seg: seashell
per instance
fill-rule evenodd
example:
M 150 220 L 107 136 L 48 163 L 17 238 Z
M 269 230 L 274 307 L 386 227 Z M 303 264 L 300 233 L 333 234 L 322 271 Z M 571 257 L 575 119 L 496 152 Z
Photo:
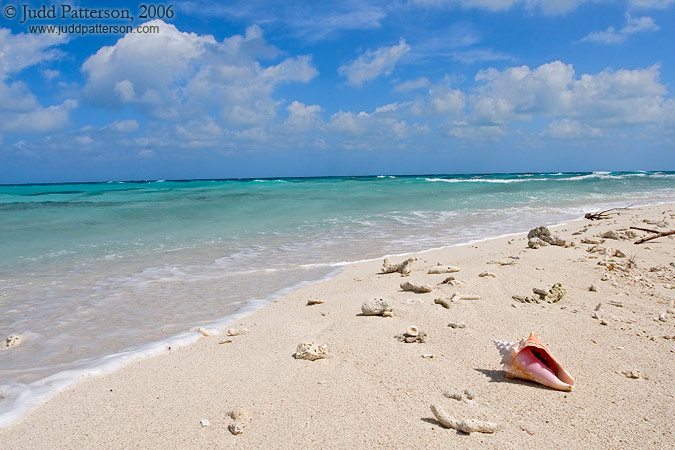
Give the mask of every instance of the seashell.
M 405 333 L 406 336 L 411 337 L 416 337 L 419 335 L 420 331 L 418 327 L 413 325 L 408 327 Z
M 422 343 L 426 342 L 426 333 L 422 331 L 416 326 L 410 326 L 403 334 L 397 335 L 396 334 L 395 338 L 402 342 L 409 343 Z
M 517 343 L 493 340 L 502 357 L 502 363 L 507 377 L 524 379 L 536 382 L 554 389 L 569 391 L 573 390 L 574 380 L 537 337 L 535 333 L 531 332 L 530 336 Z
M 199 327 L 197 331 L 202 335 L 206 337 L 210 335 L 209 331 L 205 328 L 203 327 Z
M 244 429 L 244 424 L 243 424 L 239 422 L 233 422 L 228 425 L 228 430 L 234 435 L 238 435 L 243 433 Z
M 200 423 L 202 427 L 206 427 L 210 426 L 210 421 L 207 419 L 202 419 L 201 418 Z
M 324 300 L 314 299 L 308 299 L 306 305 L 309 306 L 321 304 L 325 303 L 325 301 Z
M 327 345 L 323 345 L 319 346 L 317 343 L 311 342 L 304 342 L 297 345 L 296 352 L 293 356 L 297 359 L 302 359 L 312 361 L 323 359 L 328 357 L 328 350 Z
M 367 316 L 378 315 L 383 315 L 384 312 L 388 311 L 392 311 L 392 307 L 389 303 L 382 299 L 373 299 L 364 302 L 361 307 L 362 313 Z

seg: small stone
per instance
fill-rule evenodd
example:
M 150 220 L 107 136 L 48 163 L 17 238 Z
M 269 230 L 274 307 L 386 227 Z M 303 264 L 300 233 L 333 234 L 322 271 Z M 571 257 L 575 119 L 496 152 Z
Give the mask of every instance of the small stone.
M 597 292 L 597 288 L 596 286 L 592 284 L 589 288 L 589 291 L 593 292 Z
M 367 316 L 380 315 L 387 311 L 392 311 L 391 305 L 386 301 L 382 299 L 373 299 L 364 302 L 361 306 L 361 310 L 363 314 Z
M 198 327 L 198 332 L 204 336 L 206 336 L 205 337 L 210 335 L 209 331 L 205 328 L 204 327 L 200 327 L 199 329 Z
M 200 423 L 202 427 L 206 427 L 210 426 L 210 421 L 207 419 L 202 419 L 201 418 Z
M 306 305 L 309 306 L 321 304 L 325 303 L 325 301 L 324 300 L 314 299 L 308 299 Z
M 426 354 L 422 355 L 422 358 L 431 359 L 432 359 L 436 356 L 434 354 L 428 353 L 430 354 Z
M 490 277 L 494 278 L 497 276 L 493 273 L 491 273 L 486 271 L 481 273 L 477 276 L 482 277 Z
M 450 327 L 454 329 L 460 328 L 466 328 L 466 324 L 463 322 L 450 322 L 448 325 L 448 327 Z

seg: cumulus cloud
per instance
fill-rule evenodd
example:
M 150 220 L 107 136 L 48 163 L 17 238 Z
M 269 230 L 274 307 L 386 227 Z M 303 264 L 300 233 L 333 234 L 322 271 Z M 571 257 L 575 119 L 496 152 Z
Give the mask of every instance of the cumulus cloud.
M 603 31 L 592 32 L 580 40 L 580 42 L 593 42 L 605 44 L 618 44 L 624 42 L 633 34 L 657 31 L 659 28 L 655 23 L 651 17 L 644 17 L 634 18 L 627 14 L 626 22 L 622 28 L 617 31 L 612 25 Z
M 534 115 L 549 116 L 564 115 L 574 119 L 583 119 L 597 127 L 613 127 L 636 123 L 662 122 L 666 117 L 666 88 L 659 82 L 660 68 L 658 64 L 646 69 L 626 70 L 605 70 L 597 74 L 583 74 L 577 78 L 572 65 L 556 61 L 532 69 L 526 66 L 508 68 L 502 71 L 491 69 L 479 72 L 475 80 L 482 83 L 477 93 L 470 97 L 471 110 L 470 119 L 476 125 L 500 125 L 530 121 Z
M 407 121 L 401 118 L 398 113 L 404 105 L 393 103 L 377 107 L 371 114 L 364 111 L 357 113 L 340 111 L 332 115 L 329 122 L 326 127 L 329 132 L 336 133 L 347 136 L 356 137 L 368 136 L 368 139 L 371 143 L 379 140 L 387 142 L 391 145 L 391 136 L 393 135 L 401 139 L 408 137 L 415 134 L 428 132 L 428 127 L 418 124 L 408 124 Z M 362 145 L 367 146 L 365 140 Z M 354 145 L 358 147 L 361 145 Z
M 318 105 L 306 105 L 298 101 L 294 101 L 289 105 L 287 106 L 288 116 L 283 125 L 283 130 L 286 132 L 294 132 L 292 133 L 306 132 L 318 129 L 322 127 L 322 121 L 320 115 L 322 108 Z
M 86 77 L 85 95 L 93 101 L 111 107 L 136 106 L 153 118 L 178 121 L 185 116 L 211 115 L 210 110 L 218 112 L 217 120 L 228 126 L 260 126 L 274 118 L 279 102 L 271 98 L 276 85 L 289 82 L 308 82 L 318 74 L 308 55 L 286 58 L 278 63 L 265 66 L 259 61 L 279 57 L 279 50 L 265 42 L 261 28 L 256 25 L 249 27 L 244 35 L 235 35 L 218 42 L 211 36 L 182 32 L 173 25 L 156 20 L 148 23 L 160 27 L 160 33 L 151 35 L 129 34 L 118 40 L 115 45 L 102 48 L 82 65 L 82 70 Z
M 398 44 L 390 47 L 382 47 L 374 51 L 369 50 L 355 60 L 348 64 L 341 66 L 338 70 L 340 74 L 346 76 L 352 85 L 360 86 L 365 82 L 376 78 L 382 75 L 388 75 L 392 73 L 396 64 L 404 55 L 410 51 L 410 47 L 402 37 Z

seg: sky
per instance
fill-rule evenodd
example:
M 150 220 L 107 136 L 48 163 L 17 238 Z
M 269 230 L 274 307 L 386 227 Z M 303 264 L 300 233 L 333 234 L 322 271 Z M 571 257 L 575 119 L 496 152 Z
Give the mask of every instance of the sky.
M 166 2 L 143 18 L 141 3 L 118 1 L 108 8 L 85 2 L 0 1 L 0 183 L 353 175 L 646 170 L 675 170 L 675 0 L 421 0 L 265 1 L 247 0 Z M 75 25 L 152 26 L 155 32 L 76 33 Z M 42 25 L 72 26 L 61 33 L 38 32 Z M 105 19 L 125 9 L 131 18 Z M 85 8 L 101 16 L 87 19 Z M 38 17 L 53 9 L 56 18 Z

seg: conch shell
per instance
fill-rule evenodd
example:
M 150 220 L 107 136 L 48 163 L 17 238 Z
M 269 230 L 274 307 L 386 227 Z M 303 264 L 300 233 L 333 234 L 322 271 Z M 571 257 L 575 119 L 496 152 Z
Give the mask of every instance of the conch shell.
M 503 368 L 508 378 L 519 378 L 533 381 L 557 390 L 569 391 L 573 390 L 574 380 L 537 337 L 532 331 L 528 339 L 522 339 L 519 343 L 493 340 L 502 357 Z

